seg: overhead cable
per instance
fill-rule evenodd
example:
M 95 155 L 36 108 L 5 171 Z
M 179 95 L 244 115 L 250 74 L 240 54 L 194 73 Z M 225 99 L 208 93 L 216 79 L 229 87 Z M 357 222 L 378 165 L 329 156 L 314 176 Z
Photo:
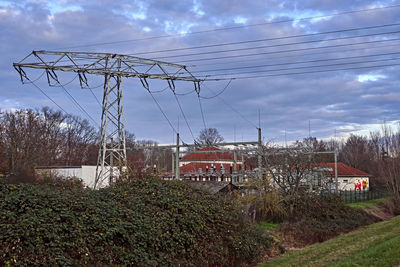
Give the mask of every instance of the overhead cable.
M 232 52 L 252 50 L 269 48 L 287 46 L 305 44 L 324 42 L 342 40 L 352 39 L 356 38 L 369 37 L 383 35 L 393 34 L 400 33 L 400 29 L 396 31 L 386 32 L 381 33 L 377 33 L 358 35 L 354 36 L 338 37 L 326 39 L 322 39 L 305 41 L 288 43 L 269 45 L 260 46 L 252 47 L 237 48 L 233 49 L 221 50 L 201 52 L 186 54 L 164 56 L 153 58 L 158 60 L 161 59 L 192 56 L 205 55 L 224 53 L 231 52 Z
M 214 44 L 198 46 L 179 48 L 160 50 L 149 51 L 143 52 L 137 52 L 128 55 L 138 55 L 149 54 L 169 52 L 199 49 L 216 47 L 236 45 L 241 44 L 256 43 L 260 42 L 273 41 L 287 39 L 304 37 L 308 37 L 321 35 L 346 32 L 353 31 L 366 30 L 370 29 L 383 28 L 396 26 L 400 26 L 400 23 L 394 23 L 392 24 L 388 24 L 371 26 L 354 28 L 345 29 L 329 31 L 307 34 L 294 35 L 277 37 L 252 40 L 233 42 Z
M 320 49 L 333 48 L 349 46 L 361 45 L 365 44 L 378 43 L 385 42 L 396 41 L 400 40 L 400 38 L 395 38 L 391 39 L 387 39 L 370 41 L 366 41 L 354 43 L 346 44 L 341 44 L 325 46 L 314 47 L 300 48 L 284 50 L 277 51 L 263 52 L 253 53 L 249 54 L 245 54 L 233 55 L 217 57 L 204 58 L 196 59 L 189 59 L 184 61 L 180 61 L 176 62 L 176 63 L 191 61 L 189 62 L 193 62 L 215 60 L 234 58 L 265 55 L 272 54 L 278 54 L 292 52 L 304 51 Z
M 100 126 L 90 115 L 78 102 L 68 91 L 57 79 L 57 82 L 63 90 L 71 100 L 78 108 L 79 109 L 84 113 L 85 113 L 87 117 L 93 121 L 95 125 L 96 124 L 100 129 Z
M 44 90 L 39 87 L 35 82 L 35 81 L 30 80 L 28 77 L 24 77 L 30 81 L 29 83 L 30 83 L 36 88 L 46 97 L 61 110 L 66 114 L 70 114 L 66 111 L 47 94 L 46 94 Z
M 257 70 L 245 72 L 225 73 L 212 75 L 196 76 L 199 77 L 220 76 L 235 75 L 257 73 L 272 72 L 281 71 L 292 70 L 301 69 L 316 68 L 325 67 L 340 66 L 344 65 L 361 64 L 367 63 L 382 62 L 395 60 L 399 60 L 400 58 L 391 58 L 389 59 L 382 59 L 372 60 L 353 62 L 348 62 L 332 64 L 319 65 L 309 66 L 296 67 L 286 68 L 277 69 L 265 70 Z
M 289 55 L 281 56 L 277 55 L 272 57 L 265 58 L 249 59 L 237 61 L 231 61 L 217 62 L 198 64 L 192 66 L 192 68 L 197 68 L 205 66 L 221 65 L 225 65 L 238 63 L 242 64 L 248 62 L 253 62 L 267 59 L 269 60 L 274 59 L 293 58 L 293 55 Z M 363 48 L 364 50 L 381 49 L 379 48 L 395 47 L 397 48 L 400 44 L 389 44 L 391 45 L 370 46 Z M 324 52 L 305 53 L 297 55 L 295 56 L 302 57 L 318 55 L 324 55 L 326 56 L 328 52 L 326 51 L 322 51 Z M 340 53 L 345 53 L 355 51 L 360 52 L 360 48 L 353 48 L 351 49 L 339 50 L 331 51 L 335 53 L 335 54 Z
M 364 69 L 379 68 L 396 66 L 400 66 L 400 62 L 399 64 L 388 64 L 369 66 L 355 67 L 345 68 L 326 70 L 319 70 L 302 72 L 286 73 L 279 74 L 259 75 L 247 76 L 239 77 L 219 78 L 211 78 L 212 76 L 207 77 L 203 80 L 205 81 L 224 81 L 232 79 L 232 80 L 249 79 L 263 78 L 270 77 L 284 76 L 293 75 L 299 75 L 317 73 L 332 72 L 336 71 L 355 70 Z
M 248 119 L 240 112 L 237 110 L 231 105 L 225 101 L 222 97 L 218 96 L 217 96 L 220 101 L 222 102 L 233 111 L 240 116 L 243 120 L 247 122 L 251 125 L 257 129 L 258 129 L 258 126 Z M 214 93 L 216 92 L 205 84 L 203 86 L 207 88 Z M 205 81 L 210 80 L 208 81 L 216 80 L 214 79 L 206 79 Z M 219 79 L 222 80 L 228 80 L 226 79 Z
M 199 96 L 200 98 L 205 99 L 212 99 L 219 96 L 220 95 L 228 88 L 232 81 L 232 79 L 229 80 L 229 81 L 221 91 L 214 95 L 215 96 L 207 97 Z
M 184 34 L 178 34 L 162 35 L 142 38 L 121 40 L 120 41 L 104 42 L 91 43 L 91 44 L 76 45 L 67 47 L 54 48 L 48 50 L 56 50 L 77 48 L 90 47 L 115 44 L 134 42 L 141 41 L 158 39 L 162 38 L 183 37 L 189 35 L 208 33 L 221 31 L 241 29 L 246 28 L 276 24 L 298 21 L 308 20 L 322 18 L 344 15 L 362 12 L 376 11 L 400 7 L 400 3 L 395 5 L 383 6 L 357 10 L 352 10 L 323 15 L 305 17 L 301 18 L 284 20 L 276 21 L 270 21 L 259 23 L 244 25 L 225 27 L 218 28 L 200 31 L 188 32 Z
M 186 124 L 194 141 L 195 141 L 196 138 L 195 138 L 191 128 L 189 124 L 185 114 L 179 101 L 177 96 L 174 91 L 173 94 L 174 92 L 174 96 L 181 112 L 181 114 L 182 114 Z

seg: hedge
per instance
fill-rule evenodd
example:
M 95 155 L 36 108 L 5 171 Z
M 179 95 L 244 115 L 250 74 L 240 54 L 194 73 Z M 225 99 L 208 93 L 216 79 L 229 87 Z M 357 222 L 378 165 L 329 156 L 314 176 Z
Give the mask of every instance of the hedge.
M 233 204 L 178 182 L 161 181 L 154 178 L 136 179 L 99 190 L 93 190 L 64 186 L 22 184 L 18 185 L 10 185 L 0 182 L 0 263 L 19 266 L 36 265 L 60 265 L 64 266 L 85 265 L 107 266 L 111 265 L 158 266 L 236 266 L 254 264 L 263 250 L 270 246 L 272 240 L 262 229 L 249 225 L 238 212 Z

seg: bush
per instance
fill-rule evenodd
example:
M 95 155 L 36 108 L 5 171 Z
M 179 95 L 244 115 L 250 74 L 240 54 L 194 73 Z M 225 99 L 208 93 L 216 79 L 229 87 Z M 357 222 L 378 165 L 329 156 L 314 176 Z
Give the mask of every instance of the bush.
M 21 184 L 17 185 L 0 184 L 0 262 L 5 264 L 22 265 L 82 265 L 86 264 L 103 266 L 114 265 L 128 265 L 141 266 L 156 265 L 175 266 L 179 265 L 190 266 L 225 266 L 255 264 L 261 251 L 271 245 L 272 239 L 255 226 L 250 226 L 236 211 L 236 207 L 225 201 L 201 191 L 193 189 L 179 182 L 163 182 L 153 178 L 136 179 L 96 191 L 77 187 Z
M 383 202 L 378 205 L 387 213 L 387 214 L 395 216 L 400 215 L 400 199 L 396 197 L 392 197 L 388 200 Z
M 324 196 L 313 194 L 308 194 L 299 199 L 295 207 L 294 217 L 284 223 L 281 228 L 285 233 L 293 235 L 295 239 L 306 245 L 327 240 L 342 233 L 345 233 L 353 230 L 361 226 L 370 224 L 377 221 L 377 218 L 369 214 L 363 210 L 346 206 L 340 197 L 334 195 Z

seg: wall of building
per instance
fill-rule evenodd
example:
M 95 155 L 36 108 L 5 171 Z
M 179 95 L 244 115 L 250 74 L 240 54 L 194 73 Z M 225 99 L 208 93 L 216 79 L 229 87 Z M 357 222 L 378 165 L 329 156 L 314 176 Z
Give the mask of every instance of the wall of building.
M 367 177 L 338 177 L 339 186 L 339 190 L 356 190 L 356 185 L 358 185 L 357 188 L 357 190 L 369 190 L 369 178 Z M 365 182 L 365 183 L 362 182 L 366 181 Z
M 179 164 L 181 166 L 194 162 L 192 163 L 207 163 L 211 165 L 211 164 L 215 165 L 226 164 L 230 164 L 234 165 L 234 162 L 229 160 L 198 160 L 195 160 L 191 161 L 180 161 Z M 237 161 L 236 163 L 237 165 L 241 165 L 242 163 L 241 161 Z
M 55 178 L 70 178 L 75 177 L 82 180 L 84 186 L 91 188 L 95 187 L 94 186 L 96 174 L 96 166 L 84 165 L 80 167 L 68 168 L 37 168 L 35 171 L 38 176 L 44 178 L 48 177 Z M 105 187 L 109 185 L 109 180 L 105 179 L 104 181 L 101 181 L 97 188 Z M 115 168 L 115 173 L 119 172 L 117 167 L 113 167 Z

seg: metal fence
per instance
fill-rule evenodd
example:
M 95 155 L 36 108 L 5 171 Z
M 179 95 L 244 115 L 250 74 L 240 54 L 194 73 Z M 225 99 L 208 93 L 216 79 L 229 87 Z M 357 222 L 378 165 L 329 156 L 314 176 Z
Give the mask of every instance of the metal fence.
M 387 197 L 390 195 L 386 192 L 378 190 L 342 190 L 338 192 L 341 198 L 342 198 L 345 203 L 353 203 L 382 198 Z

